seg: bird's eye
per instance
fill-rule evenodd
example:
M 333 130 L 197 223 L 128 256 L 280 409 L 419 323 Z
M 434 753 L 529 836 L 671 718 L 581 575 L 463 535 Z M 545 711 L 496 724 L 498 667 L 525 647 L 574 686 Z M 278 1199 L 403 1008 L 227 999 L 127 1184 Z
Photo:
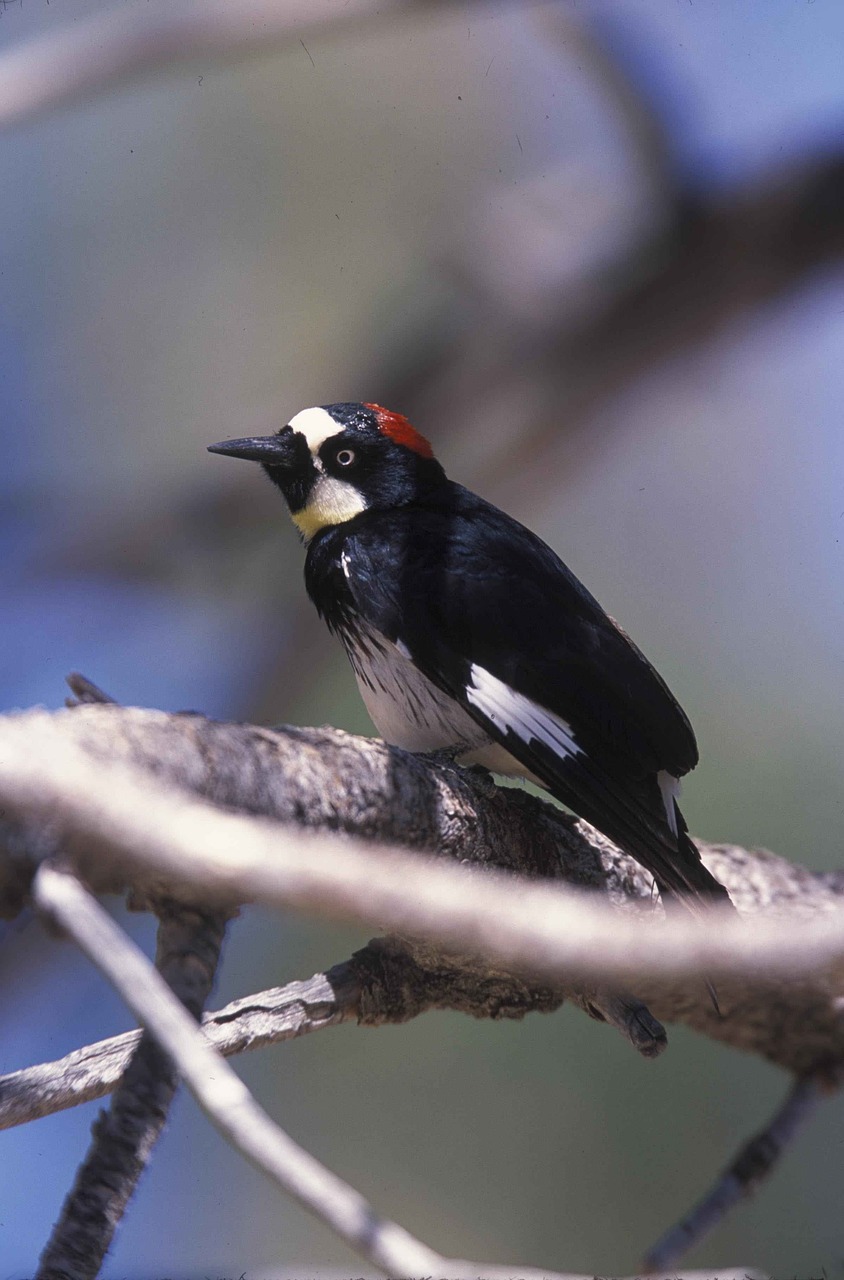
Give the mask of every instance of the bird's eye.
M 336 455 L 336 460 L 338 464 L 344 467 L 350 466 L 355 460 L 355 454 L 353 450 L 349 449 L 340 449 Z

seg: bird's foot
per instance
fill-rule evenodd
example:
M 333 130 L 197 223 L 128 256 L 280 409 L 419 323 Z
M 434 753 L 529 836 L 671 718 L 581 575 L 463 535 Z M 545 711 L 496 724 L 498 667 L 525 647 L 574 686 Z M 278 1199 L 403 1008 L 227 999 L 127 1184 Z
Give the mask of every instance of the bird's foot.
M 482 793 L 488 795 L 497 789 L 492 772 L 484 766 L 479 764 L 461 764 L 461 757 L 466 756 L 466 747 L 460 745 L 451 747 L 442 748 L 429 752 L 419 753 L 424 759 L 436 767 L 459 768 L 469 774 Z
M 453 767 L 458 765 L 458 758 L 466 752 L 464 747 L 458 745 L 449 747 L 440 748 L 432 751 L 418 753 L 420 757 L 437 767 Z

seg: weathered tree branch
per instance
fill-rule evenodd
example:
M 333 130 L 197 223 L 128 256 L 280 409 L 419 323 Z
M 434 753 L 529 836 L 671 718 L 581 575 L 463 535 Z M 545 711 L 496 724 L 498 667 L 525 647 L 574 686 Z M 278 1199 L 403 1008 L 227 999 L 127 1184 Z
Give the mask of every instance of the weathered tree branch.
M 649 876 L 596 833 L 522 791 L 493 787 L 488 778 L 331 730 L 263 729 L 117 707 L 82 707 L 72 712 L 30 713 L 0 723 L 0 804 L 14 823 L 0 867 L 0 903 L 8 912 L 24 901 L 33 869 L 26 831 L 46 820 L 94 888 L 189 894 L 222 903 L 259 900 L 388 925 L 399 936 L 381 947 L 409 959 L 412 975 L 399 990 L 405 1018 L 450 998 L 443 992 L 468 976 L 471 1012 L 519 1014 L 574 993 L 579 1003 L 614 1022 L 630 987 L 660 1020 L 678 1020 L 802 1075 L 841 1059 L 844 1031 L 837 1004 L 844 939 L 840 914 L 841 876 L 815 874 L 760 851 L 703 845 L 704 857 L 729 889 L 745 920 L 706 931 L 655 918 Z M 226 814 L 166 789 L 165 781 L 215 801 L 310 829 L 291 842 L 277 825 Z M 332 834 L 339 831 L 440 853 L 440 865 L 358 847 Z M 363 1020 L 383 1018 L 381 995 L 396 1017 L 396 991 L 381 992 L 370 976 Z M 697 976 L 705 971 L 716 977 L 725 1017 L 718 1019 Z M 539 877 L 593 891 L 570 896 L 536 885 Z M 491 872 L 468 880 L 445 865 L 449 858 Z M 519 873 L 535 883 L 497 882 L 500 870 Z M 485 1010 L 476 1004 L 480 982 L 494 993 Z M 147 773 L 124 772 L 132 761 Z
M 430 1007 L 459 1007 L 478 1016 L 520 1016 L 532 1009 L 555 1009 L 567 994 L 589 1012 L 618 1026 L 643 1052 L 659 1052 L 665 1033 L 648 1008 L 621 989 L 632 984 L 657 1011 L 768 1057 L 802 1076 L 789 1102 L 693 1212 L 655 1248 L 653 1258 L 676 1258 L 765 1174 L 813 1103 L 840 1084 L 842 1033 L 838 996 L 844 947 L 840 899 L 843 877 L 811 874 L 762 852 L 704 845 L 704 855 L 730 889 L 745 923 L 725 921 L 709 933 L 655 917 L 648 876 L 592 830 L 522 791 L 494 787 L 488 776 L 328 730 L 270 730 L 103 705 L 99 690 L 75 681 L 80 706 L 70 713 L 29 713 L 0 722 L 0 803 L 6 810 L 7 857 L 0 856 L 0 906 L 13 911 L 27 895 L 36 860 L 52 840 L 98 889 L 131 888 L 137 906 L 166 891 L 228 907 L 253 899 L 388 923 L 399 935 L 375 940 L 319 985 L 324 1003 L 313 1020 L 291 989 L 279 994 L 287 1036 L 350 1017 L 373 1024 L 410 1018 Z M 120 1037 L 97 1079 L 98 1045 L 84 1058 L 54 1064 L 0 1082 L 0 1115 L 7 1095 L 6 1123 L 68 1104 L 77 1086 L 92 1096 L 114 1086 L 114 1057 L 127 1054 L 126 1037 Z M 277 1133 L 259 1152 L 257 1124 L 245 1128 L 250 1157 L 331 1223 L 345 1194 L 360 1208 L 361 1200 Z M 412 1256 L 447 1264 L 392 1224 L 376 1225 L 374 1246 L 346 1221 L 344 1236 L 382 1267 Z M 726 1017 L 715 1018 L 697 974 L 716 973 Z M 440 864 L 379 849 L 373 841 L 439 851 Z M 535 884 L 537 880 L 566 881 L 582 890 L 575 898 Z M 448 858 L 486 869 L 483 878 L 448 869 Z M 256 997 L 233 1013 L 252 1022 Z M 338 831 L 363 835 L 368 846 L 352 846 Z M 448 1274 L 462 1274 L 474 1265 L 448 1262 Z M 38 896 L 55 872 L 37 872 Z M 309 1173 L 323 1189 L 309 1200 Z M 236 1044 L 244 1048 L 251 1032 L 237 1029 Z M 515 886 L 500 870 L 525 877 Z M 113 959 L 96 957 L 108 973 Z M 222 811 L 241 808 L 250 818 Z
M 347 962 L 305 981 L 291 983 L 241 998 L 202 1018 L 203 1031 L 213 1048 L 226 1057 L 291 1039 L 353 1019 L 357 1014 L 360 991 L 353 965 Z M 10 1128 L 106 1096 L 116 1087 L 143 1035 L 136 1029 L 81 1048 L 56 1061 L 39 1064 L 0 1077 L 0 1129 Z
M 169 1058 L 203 1110 L 231 1144 L 255 1166 L 333 1230 L 362 1256 L 391 1275 L 469 1277 L 503 1275 L 510 1270 L 440 1256 L 394 1222 L 379 1217 L 365 1199 L 291 1140 L 257 1104 L 245 1086 L 210 1045 L 190 1015 L 143 954 L 72 875 L 43 862 L 34 878 L 33 895 L 37 907 L 67 933 L 102 971 Z M 536 1277 L 541 1273 L 519 1269 L 522 1274 Z M 76 1276 L 72 1271 L 64 1271 L 61 1280 Z M 563 1280 L 546 1273 L 547 1280 Z
M 202 1026 L 209 1043 L 224 1057 L 272 1045 L 352 1020 L 371 1027 L 409 1020 L 429 1008 L 446 1007 L 479 1017 L 522 1017 L 528 1010 L 550 1012 L 562 1005 L 563 995 L 524 988 L 522 1003 L 514 1001 L 516 982 L 496 984 L 444 966 L 435 975 L 414 964 L 405 947 L 384 939 L 375 941 L 347 961 L 313 977 L 243 997 L 203 1017 Z M 131 1031 L 88 1045 L 61 1058 L 0 1076 L 0 1131 L 104 1097 L 115 1088 L 141 1038 L 140 1031 Z M 603 1008 L 586 1008 L 586 1012 L 615 1024 L 645 1057 L 657 1056 L 666 1046 L 665 1030 L 638 1000 L 606 997 Z

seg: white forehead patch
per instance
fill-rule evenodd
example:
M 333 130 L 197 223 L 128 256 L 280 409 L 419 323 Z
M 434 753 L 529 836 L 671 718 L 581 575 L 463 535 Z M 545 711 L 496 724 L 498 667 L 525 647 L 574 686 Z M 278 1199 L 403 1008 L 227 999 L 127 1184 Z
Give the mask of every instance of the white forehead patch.
M 299 412 L 289 421 L 289 426 L 294 430 L 304 435 L 312 453 L 315 455 L 325 440 L 345 429 L 343 425 L 339 423 L 324 409 L 320 407 L 310 407 Z

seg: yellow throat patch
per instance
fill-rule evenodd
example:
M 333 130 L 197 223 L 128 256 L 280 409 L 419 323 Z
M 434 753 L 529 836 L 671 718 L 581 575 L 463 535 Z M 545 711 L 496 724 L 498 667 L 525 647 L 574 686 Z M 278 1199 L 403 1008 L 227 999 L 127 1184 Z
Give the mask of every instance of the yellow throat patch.
M 325 475 L 320 475 L 313 489 L 307 505 L 299 511 L 292 513 L 292 519 L 307 542 L 323 528 L 341 524 L 366 510 L 366 502 L 360 493 L 351 483 Z

